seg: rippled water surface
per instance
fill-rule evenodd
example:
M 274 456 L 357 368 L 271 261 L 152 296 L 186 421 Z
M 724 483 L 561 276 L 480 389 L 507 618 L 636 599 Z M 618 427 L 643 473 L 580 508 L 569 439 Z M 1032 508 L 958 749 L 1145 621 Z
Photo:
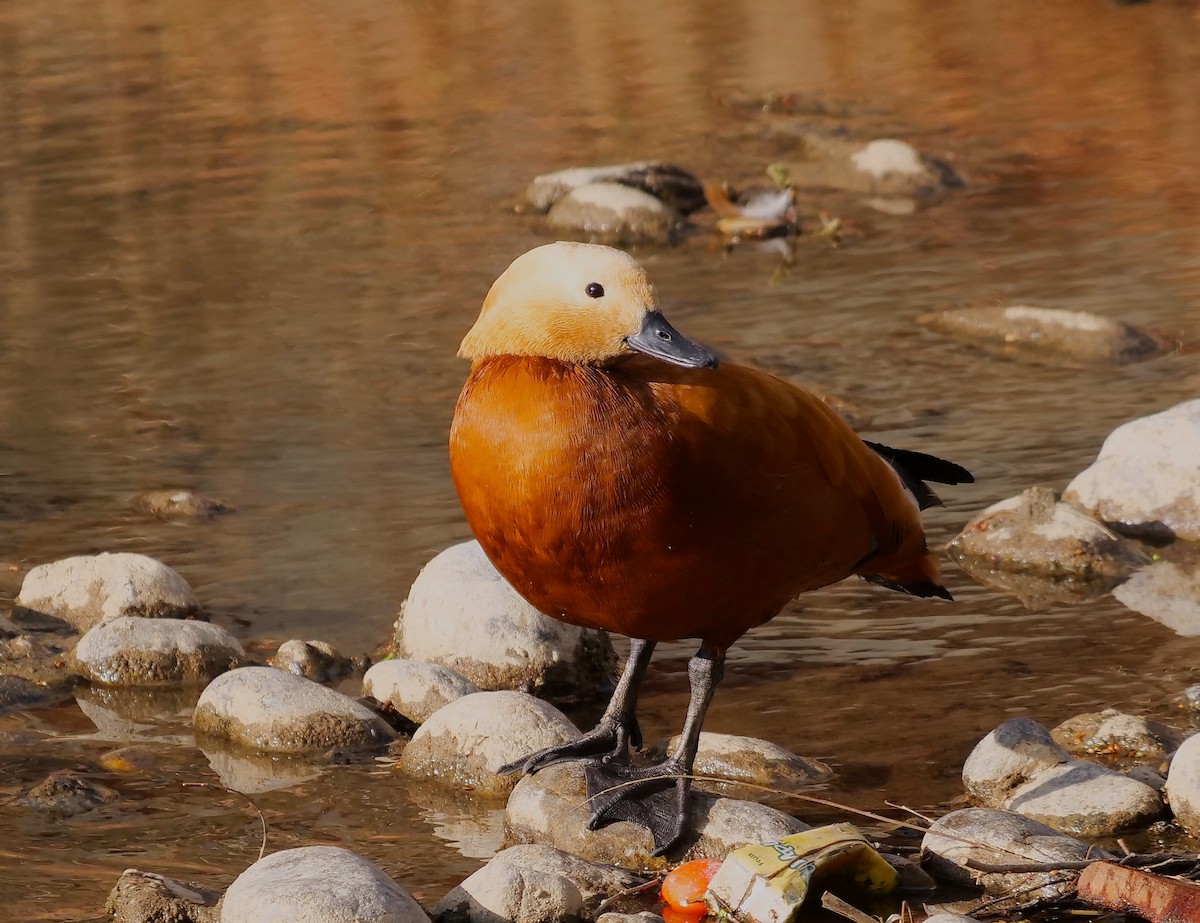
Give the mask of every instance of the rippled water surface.
M 1026 302 L 1098 313 L 1194 340 L 1200 332 L 1200 16 L 1188 0 L 1125 8 L 1094 0 L 935 3 L 899 2 L 432 3 L 131 0 L 0 1 L 0 591 L 10 600 L 31 565 L 103 549 L 146 552 L 180 569 L 214 617 L 249 643 L 315 636 L 356 654 L 382 643 L 415 574 L 438 550 L 468 535 L 448 475 L 445 434 L 465 366 L 454 353 L 492 279 L 519 253 L 549 238 L 511 208 L 531 176 L 561 167 L 655 157 L 674 160 L 705 177 L 747 181 L 788 152 L 787 127 L 796 117 L 904 139 L 953 163 L 969 180 L 963 193 L 910 216 L 886 216 L 843 194 L 806 194 L 803 209 L 834 213 L 859 233 L 838 246 L 800 239 L 790 271 L 768 250 L 721 248 L 706 224 L 674 248 L 639 250 L 676 325 L 700 340 L 842 396 L 868 415 L 872 438 L 947 455 L 971 468 L 978 484 L 946 490 L 947 508 L 928 515 L 932 539 L 945 542 L 976 509 L 1039 482 L 1058 488 L 1089 463 L 1112 427 L 1200 392 L 1200 352 L 1102 371 L 999 359 L 937 337 L 912 322 L 931 308 Z M 737 647 L 707 727 L 763 736 L 841 767 L 831 796 L 872 808 L 890 800 L 933 807 L 958 795 L 960 762 L 980 735 L 1014 712 L 1053 722 L 1107 704 L 1169 717 L 1168 697 L 1195 678 L 1200 646 L 1109 599 L 1033 612 L 946 564 L 955 605 L 909 600 L 852 582 L 811 594 Z M 167 711 L 93 699 L 0 720 L 0 751 L 0 793 L 16 793 L 59 767 L 95 770 L 97 754 L 133 736 L 162 744 L 158 766 L 137 776 L 103 779 L 123 794 L 113 806 L 66 822 L 0 808 L 0 897 L 13 920 L 95 919 L 120 871 L 130 865 L 223 887 L 258 854 L 259 819 L 237 796 L 183 783 L 216 780 L 189 737 L 186 700 Z M 363 765 L 335 768 L 257 798 L 271 825 L 271 847 L 340 842 L 370 855 L 425 902 L 435 901 L 496 845 L 495 829 L 459 823 L 472 808 L 413 790 L 385 770 Z M 237 506 L 238 513 L 191 526 L 159 522 L 130 507 L 137 492 L 182 485 Z M 643 728 L 666 737 L 683 716 L 685 645 L 669 647 L 648 677 Z M 792 117 L 751 103 L 791 93 Z

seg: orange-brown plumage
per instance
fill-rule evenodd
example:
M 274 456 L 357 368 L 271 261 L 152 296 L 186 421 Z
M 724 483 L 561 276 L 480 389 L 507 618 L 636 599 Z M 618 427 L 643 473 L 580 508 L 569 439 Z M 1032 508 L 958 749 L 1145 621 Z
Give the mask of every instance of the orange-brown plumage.
M 922 478 L 956 483 L 971 476 L 951 462 L 865 443 L 821 400 L 761 371 L 718 362 L 712 353 L 682 336 L 661 315 L 645 272 L 627 255 L 601 246 L 557 243 L 523 254 L 495 283 L 459 353 L 473 362 L 456 409 L 449 444 L 454 481 L 470 526 L 499 572 L 538 609 L 561 620 L 629 635 L 630 656 L 607 710 L 596 728 L 576 741 L 540 752 L 512 766 L 532 771 L 563 758 L 603 756 L 587 767 L 593 826 L 615 819 L 635 820 L 651 829 L 661 853 L 682 836 L 689 782 L 701 726 L 728 647 L 749 629 L 773 617 L 793 597 L 856 573 L 906 593 L 946 596 L 920 526 L 919 503 L 933 499 Z M 656 642 L 697 637 L 702 646 L 689 665 L 692 694 L 680 743 L 665 763 L 643 770 L 627 765 L 627 744 L 641 742 L 635 714 L 637 691 Z

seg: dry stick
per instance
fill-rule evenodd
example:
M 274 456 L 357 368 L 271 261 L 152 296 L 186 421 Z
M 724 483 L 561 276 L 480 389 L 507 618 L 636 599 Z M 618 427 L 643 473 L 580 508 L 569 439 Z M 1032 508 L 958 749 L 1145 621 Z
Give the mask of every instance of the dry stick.
M 622 898 L 636 895 L 652 889 L 660 885 L 665 876 L 657 875 L 648 881 L 626 888 L 607 898 L 598 905 L 593 915 L 597 919 L 610 906 Z
M 239 796 L 251 805 L 259 817 L 262 829 L 262 838 L 258 860 L 264 858 L 268 837 L 268 826 L 264 813 L 254 800 L 244 793 L 235 791 L 224 786 L 205 782 L 182 782 L 183 787 L 201 787 L 208 788 Z
M 850 920 L 854 923 L 879 923 L 877 918 L 867 914 L 845 901 L 830 892 L 824 892 L 821 901 L 823 907 L 828 910 Z

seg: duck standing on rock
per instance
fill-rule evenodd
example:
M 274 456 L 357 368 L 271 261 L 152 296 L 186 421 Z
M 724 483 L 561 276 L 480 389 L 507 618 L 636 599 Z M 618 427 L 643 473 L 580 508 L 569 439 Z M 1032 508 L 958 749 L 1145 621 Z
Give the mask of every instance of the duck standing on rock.
M 470 527 L 496 568 L 537 609 L 563 621 L 630 637 L 630 657 L 599 725 L 576 741 L 538 752 L 504 769 L 531 773 L 560 760 L 586 758 L 591 829 L 622 818 L 650 829 L 659 855 L 679 841 L 687 820 L 690 782 L 700 731 L 729 647 L 748 630 L 773 618 L 793 597 L 854 575 L 911 595 L 950 598 L 926 544 L 918 510 L 938 501 L 923 480 L 954 484 L 973 480 L 964 468 L 936 457 L 864 442 L 818 398 L 767 373 L 725 362 L 679 333 L 662 315 L 645 271 L 629 255 L 605 246 L 558 242 L 522 254 L 494 283 L 458 354 L 473 363 L 456 408 L 449 440 L 453 478 Z M 657 642 L 692 638 L 701 643 L 688 668 L 692 693 L 679 745 L 664 763 L 646 768 L 631 766 L 627 748 L 643 744 L 636 716 L 638 688 Z

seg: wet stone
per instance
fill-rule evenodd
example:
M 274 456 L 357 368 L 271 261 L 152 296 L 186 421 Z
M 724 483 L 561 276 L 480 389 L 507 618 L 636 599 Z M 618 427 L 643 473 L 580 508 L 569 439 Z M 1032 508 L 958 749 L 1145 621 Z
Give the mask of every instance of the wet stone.
M 581 736 L 573 724 L 552 705 L 522 692 L 497 691 L 476 693 L 459 698 L 440 709 L 424 722 L 401 753 L 398 767 L 412 776 L 434 780 L 453 786 L 470 786 L 482 795 L 503 795 L 517 783 L 518 774 L 497 775 L 501 767 L 541 749 L 571 741 Z
M 17 805 L 36 810 L 49 812 L 64 816 L 72 816 L 84 813 L 114 801 L 119 797 L 116 791 L 70 770 L 62 770 L 52 774 L 15 801 Z
M 128 868 L 121 876 L 106 901 L 105 910 L 114 923 L 218 923 L 220 892 L 189 884 L 184 884 L 161 875 Z
M 1033 486 L 1020 495 L 992 505 L 973 518 L 950 544 L 951 553 L 965 564 L 1038 574 L 1054 578 L 1071 577 L 1082 580 L 1117 581 L 1150 562 L 1150 558 L 1134 543 L 1117 535 L 1082 511 L 1059 500 L 1053 490 Z
M 512 841 L 548 845 L 593 862 L 640 869 L 664 870 L 684 861 L 699 858 L 722 858 L 731 850 L 751 843 L 766 842 L 808 829 L 808 825 L 780 811 L 755 803 L 693 792 L 688 827 L 683 843 L 675 848 L 669 857 L 651 857 L 654 846 L 652 836 L 645 828 L 622 820 L 594 831 L 587 829 L 588 808 L 583 766 L 579 761 L 554 764 L 521 779 L 513 791 L 506 808 L 506 827 Z
M 470 541 L 447 548 L 425 566 L 414 582 L 395 627 L 393 644 L 401 658 L 443 664 L 485 690 L 517 689 L 557 701 L 589 698 L 613 682 L 616 658 L 606 633 L 579 628 L 543 615 L 516 593 L 494 568 L 477 542 Z
M 101 621 L 126 616 L 158 618 L 182 618 L 200 612 L 199 603 L 190 587 L 179 573 L 159 561 L 143 555 L 127 553 L 104 553 L 96 555 L 72 557 L 33 568 L 25 577 L 20 593 L 14 603 L 14 618 L 23 618 L 25 612 L 54 618 L 67 623 L 79 632 L 85 632 Z
M 1009 866 L 1023 862 L 1044 864 L 1073 863 L 1083 860 L 1112 858 L 1109 853 L 1059 832 L 1046 825 L 1009 811 L 985 808 L 967 808 L 948 814 L 934 822 L 921 844 L 925 868 L 936 878 L 950 883 L 982 886 L 989 894 L 1016 895 L 1018 903 L 1064 897 L 1073 892 L 1076 873 L 1050 872 L 983 872 L 968 867 L 968 862 L 989 866 Z
M 101 767 L 111 772 L 126 773 L 140 773 L 157 767 L 160 761 L 158 753 L 154 750 L 145 747 L 135 746 L 127 746 L 108 751 L 101 755 L 98 761 Z
M 310 846 L 277 852 L 258 861 L 239 876 L 228 889 L 221 903 L 220 923 L 296 923 L 310 920 L 325 923 L 428 923 L 425 913 L 411 896 L 372 862 L 346 849 L 327 846 Z
M 1014 790 L 1043 772 L 1071 760 L 1070 754 L 1054 740 L 1048 730 L 1032 719 L 1018 717 L 1005 721 L 980 741 L 967 758 L 962 773 L 965 788 L 972 799 L 986 806 L 997 807 L 1002 806 Z
M 1077 504 L 1123 531 L 1159 537 L 1200 540 L 1200 478 L 1196 467 L 1200 455 L 1200 398 L 1121 425 L 1106 439 L 1095 462 L 1072 481 L 1064 493 L 1064 499 Z
M 919 200 L 937 199 L 962 185 L 962 181 L 946 163 L 923 154 L 903 140 L 886 138 L 866 142 L 841 138 L 813 131 L 802 131 L 798 137 L 799 147 L 797 156 L 785 158 L 783 165 L 795 186 L 833 188 L 893 199 L 900 197 Z
M 331 682 L 349 675 L 354 671 L 354 663 L 348 658 L 344 657 L 329 643 L 321 641 L 305 641 L 293 639 L 282 643 L 268 662 L 273 667 L 323 684 Z
M 232 507 L 187 489 L 183 490 L 156 490 L 146 491 L 135 496 L 131 502 L 134 508 L 168 521 L 180 522 L 185 521 L 202 521 L 212 519 L 219 515 L 236 511 Z
M 440 708 L 461 697 L 481 691 L 474 683 L 447 667 L 440 664 L 401 659 L 391 659 L 376 664 L 367 671 L 363 681 L 363 695 L 378 702 L 390 711 L 413 723 L 421 724 Z
M 685 215 L 704 207 L 705 200 L 702 184 L 693 174 L 674 164 L 648 161 L 605 166 L 572 168 L 535 177 L 524 194 L 529 205 L 541 212 L 546 212 L 561 198 L 576 188 L 595 183 L 616 183 L 638 189 L 655 197 Z
M 1173 756 L 1168 773 L 1165 792 L 1168 802 L 1177 822 L 1193 836 L 1200 836 L 1200 735 L 1196 735 L 1184 742 Z
M 615 243 L 666 242 L 682 220 L 675 211 L 653 195 L 618 183 L 598 182 L 578 187 L 557 201 L 545 216 L 546 227 L 556 232 L 581 233 Z
M 166 686 L 202 683 L 245 662 L 244 652 L 238 641 L 223 628 L 209 623 L 174 619 L 150 619 L 122 617 L 102 622 L 89 630 L 80 640 L 70 658 L 73 670 L 93 683 L 115 686 Z
M 69 696 L 68 692 L 63 689 L 52 689 L 22 677 L 0 675 L 0 715 L 5 712 L 46 706 Z
M 602 914 L 596 919 L 596 923 L 665 923 L 662 915 L 646 911 L 635 913 L 628 913 L 611 911 Z
M 493 859 L 446 895 L 433 910 L 432 918 L 438 923 L 550 923 L 582 920 L 583 902 L 579 888 L 568 878 L 562 875 Z
M 349 697 L 306 679 L 267 667 L 245 667 L 220 675 L 202 692 L 192 719 L 197 732 L 227 741 L 232 745 L 269 753 L 317 755 L 333 749 L 342 750 L 376 749 L 386 745 L 395 737 L 395 732 L 372 711 Z
M 1149 786 L 1123 774 L 1091 762 L 1073 761 L 1045 770 L 1011 793 L 1005 807 L 1073 836 L 1096 837 L 1147 827 L 1165 812 L 1160 794 Z
M 1188 732 L 1157 722 L 1109 709 L 1101 712 L 1082 714 L 1067 720 L 1052 730 L 1054 739 L 1073 754 L 1080 756 L 1097 756 L 1111 760 L 1121 765 L 1140 763 L 1158 765 L 1188 737 Z
M 1016 306 L 955 309 L 922 315 L 916 322 L 951 337 L 971 342 L 1009 356 L 1060 362 L 1064 359 L 1082 365 L 1119 365 L 1148 359 L 1162 354 L 1167 346 L 1152 335 L 1122 322 L 1087 313 L 1023 305 Z
M 826 764 L 799 756 L 769 741 L 755 738 L 701 731 L 694 767 L 694 774 L 788 791 L 796 790 L 828 778 L 833 770 Z M 677 735 L 669 740 L 666 750 L 672 752 L 680 740 Z M 746 797 L 755 798 L 755 793 L 749 793 Z M 729 786 L 736 792 L 737 786 Z

